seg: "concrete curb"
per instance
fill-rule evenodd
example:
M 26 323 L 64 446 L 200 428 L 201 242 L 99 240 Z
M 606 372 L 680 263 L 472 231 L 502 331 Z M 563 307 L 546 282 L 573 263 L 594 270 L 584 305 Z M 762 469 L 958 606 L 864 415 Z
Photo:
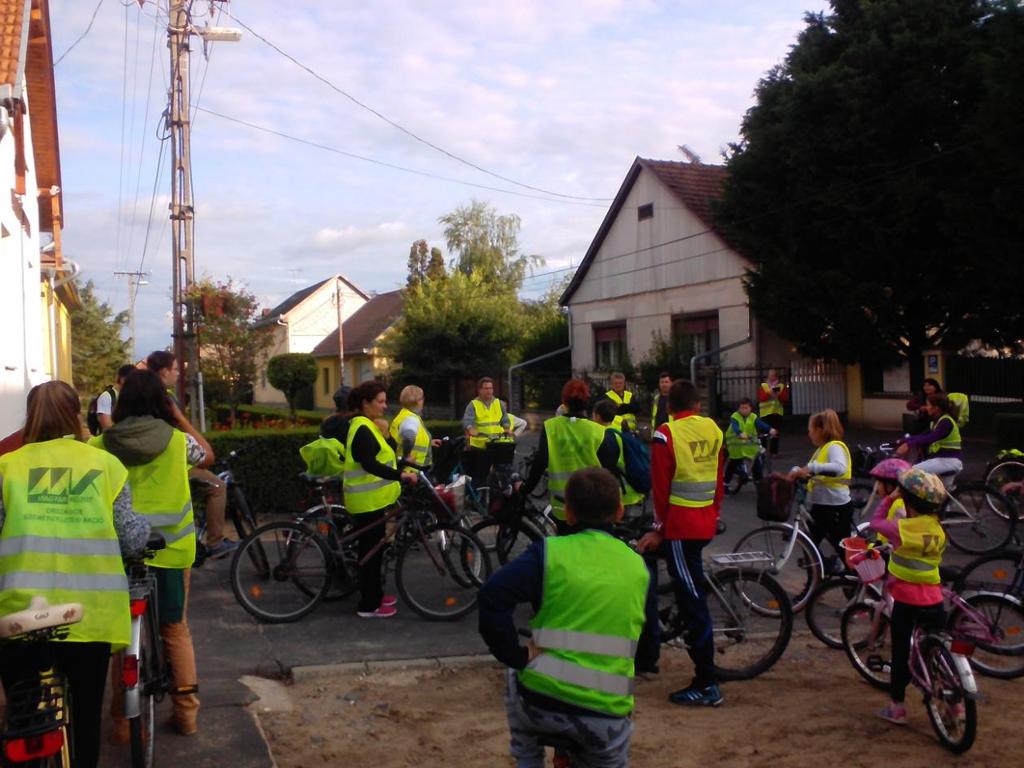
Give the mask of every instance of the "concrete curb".
M 297 666 L 292 668 L 292 682 L 297 683 L 320 678 L 330 674 L 356 673 L 366 675 L 401 670 L 439 670 L 445 668 L 485 667 L 490 666 L 499 667 L 500 663 L 489 655 L 460 655 L 458 656 L 429 657 L 317 665 Z

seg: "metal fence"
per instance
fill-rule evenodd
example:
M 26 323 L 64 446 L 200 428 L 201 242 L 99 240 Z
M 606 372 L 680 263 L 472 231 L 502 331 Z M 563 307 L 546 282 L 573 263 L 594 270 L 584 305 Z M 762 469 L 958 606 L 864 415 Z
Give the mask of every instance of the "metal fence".
M 946 373 L 945 390 L 952 392 L 962 392 L 969 395 L 972 402 L 1007 403 L 1020 403 L 1024 397 L 1024 359 L 1010 358 L 950 357 L 946 362 Z
M 715 416 L 727 415 L 741 399 L 746 397 L 755 401 L 760 384 L 766 380 L 768 370 L 774 368 L 782 380 L 790 385 L 790 402 L 786 412 L 795 415 L 808 415 L 829 407 L 841 413 L 847 409 L 845 368 L 839 364 L 816 361 L 795 361 L 792 366 L 707 367 L 703 369 L 697 379 L 705 378 L 709 393 L 713 393 L 712 411 Z

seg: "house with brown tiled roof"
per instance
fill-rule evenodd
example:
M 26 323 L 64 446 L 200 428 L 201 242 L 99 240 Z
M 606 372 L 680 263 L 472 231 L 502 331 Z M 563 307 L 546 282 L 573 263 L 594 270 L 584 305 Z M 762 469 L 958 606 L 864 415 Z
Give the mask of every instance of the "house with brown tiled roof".
M 397 290 L 374 295 L 342 324 L 341 337 L 336 329 L 325 337 L 312 351 L 318 365 L 318 377 L 315 387 L 314 403 L 317 408 L 333 408 L 332 395 L 342 382 L 339 376 L 340 362 L 343 356 L 345 370 L 344 383 L 353 386 L 388 372 L 390 361 L 380 352 L 380 342 L 402 313 L 404 302 L 403 291 Z
M 790 345 L 761 326 L 751 314 L 742 279 L 751 264 L 715 226 L 712 209 L 727 176 L 726 167 L 693 162 L 662 161 L 636 157 L 575 274 L 560 299 L 570 315 L 573 371 L 602 375 L 646 358 L 656 337 L 681 340 L 697 354 L 723 349 L 706 361 L 719 370 L 718 397 L 730 405 L 741 396 L 754 396 L 762 368 L 776 367 L 798 371 L 814 370 L 820 380 L 822 364 L 800 359 Z M 845 386 L 841 372 L 829 370 L 831 390 L 805 387 L 797 412 L 806 412 L 825 403 L 842 411 L 845 406 Z M 676 374 L 685 374 L 690 360 L 685 360 Z M 737 372 L 731 382 L 724 374 L 728 371 Z
M 0 0 L 0 329 L 0 434 L 11 432 L 23 422 L 26 392 L 35 384 L 55 378 L 71 382 L 70 310 L 80 304 L 72 279 L 78 268 L 63 255 L 61 240 L 63 213 L 50 17 L 47 0 Z

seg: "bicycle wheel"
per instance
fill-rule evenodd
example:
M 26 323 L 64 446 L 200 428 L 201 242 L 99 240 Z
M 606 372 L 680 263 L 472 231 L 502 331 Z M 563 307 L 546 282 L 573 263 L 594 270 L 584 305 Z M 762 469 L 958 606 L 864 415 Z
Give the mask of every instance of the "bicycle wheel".
M 965 691 L 952 655 L 938 636 L 922 637 L 920 648 L 921 657 L 931 688 L 925 692 L 925 704 L 931 724 L 942 744 L 954 754 L 961 754 L 971 747 L 975 739 L 977 722 L 976 702 Z
M 773 563 L 770 572 L 783 588 L 790 599 L 794 613 L 803 610 L 812 592 L 821 581 L 823 570 L 821 554 L 802 531 L 798 531 L 794 547 L 788 559 L 783 560 L 792 534 L 792 526 L 773 523 L 756 529 L 741 537 L 732 552 L 764 552 L 771 556 Z
M 963 635 L 972 639 L 976 645 L 970 660 L 972 667 L 985 675 L 1002 679 L 1011 679 L 1024 676 L 1024 609 L 1018 600 L 1004 595 L 992 594 L 972 594 L 964 598 L 970 607 L 980 615 L 980 620 L 961 610 L 955 610 L 950 616 L 947 627 L 954 636 Z
M 828 647 L 841 650 L 843 646 L 841 631 L 842 615 L 850 605 L 861 600 L 863 596 L 862 583 L 853 577 L 832 577 L 821 583 L 811 595 L 805 607 L 805 620 L 812 634 Z
M 414 529 L 400 546 L 396 566 L 396 586 L 404 601 L 417 613 L 425 619 L 439 621 L 451 621 L 466 615 L 476 607 L 478 589 L 491 575 L 491 562 L 485 546 L 477 536 L 464 528 L 443 523 L 423 527 L 422 534 Z
M 487 517 L 471 527 L 471 531 L 480 539 L 487 551 L 499 565 L 504 565 L 518 557 L 532 543 L 545 537 L 529 520 L 521 519 L 506 523 Z
M 1007 509 L 1015 509 L 1008 498 L 980 481 L 956 486 L 944 507 L 942 515 L 942 525 L 951 544 L 958 549 L 969 554 L 984 554 L 1001 550 L 1009 544 L 1013 536 L 1017 520 L 1017 514 L 1002 515 L 995 512 L 989 502 L 990 497 L 996 500 L 995 506 L 1003 505 Z
M 1017 461 L 1004 461 L 997 464 L 987 473 L 984 481 L 986 486 L 1001 492 L 1001 490 L 1006 483 L 1024 481 L 1024 463 Z M 1006 508 L 997 496 L 987 496 L 986 501 L 994 513 L 1004 516 L 1011 514 L 1011 509 Z M 1019 510 L 1014 510 L 1019 517 Z
M 729 569 L 707 576 L 708 606 L 713 627 L 716 675 L 722 680 L 746 680 L 757 676 L 769 669 L 783 654 L 791 637 L 793 624 L 793 613 L 787 593 L 776 580 L 764 572 L 753 570 Z M 760 609 L 765 605 L 772 609 L 769 614 Z
M 328 590 L 323 599 L 327 602 L 334 602 L 344 599 L 358 590 L 358 553 L 355 541 L 342 542 L 343 538 L 353 530 L 354 526 L 346 508 L 339 504 L 319 504 L 305 511 L 301 517 L 307 526 L 314 528 L 333 556 L 333 569 Z M 297 587 L 312 595 L 316 588 L 297 581 Z
M 1009 591 L 1015 580 L 1018 567 L 1024 567 L 1022 560 L 1024 553 L 1018 550 L 1003 550 L 1003 551 L 980 556 L 972 560 L 962 568 L 954 584 L 954 592 L 963 593 L 984 591 L 1002 594 Z
M 133 768 L 150 768 L 154 765 L 155 747 L 156 697 L 163 694 L 163 687 L 166 682 L 162 674 L 160 655 L 156 644 L 161 641 L 157 635 L 155 610 L 149 605 L 143 617 L 140 632 L 140 645 L 138 662 L 139 678 L 139 716 L 129 719 L 129 730 L 131 754 L 131 763 Z
M 888 617 L 880 612 L 877 617 L 877 629 L 875 629 L 876 612 L 877 603 L 858 602 L 848 606 L 841 619 L 841 636 L 844 649 L 855 670 L 874 687 L 885 690 L 889 689 L 891 673 L 891 642 Z
M 295 621 L 313 610 L 325 596 L 330 586 L 333 568 L 333 556 L 319 536 L 303 525 L 292 522 L 273 522 L 256 529 L 236 550 L 230 566 L 230 577 L 232 589 L 239 604 L 254 617 L 266 623 L 281 623 Z M 261 552 L 254 556 L 248 551 L 257 547 Z

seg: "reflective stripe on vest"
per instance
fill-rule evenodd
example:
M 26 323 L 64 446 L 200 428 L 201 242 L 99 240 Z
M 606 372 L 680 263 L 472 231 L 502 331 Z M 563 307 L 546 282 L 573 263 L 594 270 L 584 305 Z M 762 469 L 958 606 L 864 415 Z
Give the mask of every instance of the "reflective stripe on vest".
M 723 439 L 722 432 L 711 418 L 694 415 L 672 421 L 668 426 L 671 434 L 676 466 L 670 490 L 670 504 L 693 508 L 710 507 L 714 502 L 717 488 L 719 455 Z
M 573 535 L 545 539 L 543 590 L 540 610 L 530 623 L 533 630 L 533 641 L 542 652 L 519 673 L 520 683 L 530 690 L 576 706 L 615 716 L 627 716 L 633 709 L 634 656 L 644 621 L 644 609 L 650 576 L 641 557 L 622 542 L 601 531 L 589 529 Z
M 808 480 L 808 493 L 817 485 L 834 488 L 850 486 L 852 476 L 852 461 L 848 447 L 841 441 L 835 440 L 825 444 L 813 455 L 812 462 L 817 463 L 828 463 L 828 450 L 830 446 L 835 445 L 841 446 L 846 456 L 845 470 L 841 476 L 814 475 Z
M 785 390 L 785 385 L 781 385 L 781 388 L 776 396 L 771 387 L 766 381 L 761 384 L 761 389 L 766 392 L 771 396 L 768 400 L 759 402 L 759 414 L 762 418 L 767 415 L 783 415 L 784 409 L 782 402 L 778 399 Z
M 27 609 L 32 596 L 43 596 L 53 605 L 78 601 L 83 607 L 83 621 L 70 626 L 66 641 L 110 643 L 117 651 L 128 644 L 130 629 L 128 586 L 113 518 L 113 504 L 129 476 L 122 464 L 108 453 L 70 438 L 29 444 L 0 458 L 0 474 L 3 478 L 3 501 L 6 514 L 0 537 L 0 616 Z
M 188 476 L 187 447 L 186 435 L 175 428 L 164 451 L 147 463 L 128 467 L 128 481 L 131 487 L 133 508 L 149 520 L 153 530 L 163 534 L 167 547 L 158 551 L 148 564 L 158 568 L 183 569 L 190 568 L 195 560 L 196 546 L 193 513 Z M 103 447 L 104 434 L 91 441 Z
M 605 395 L 609 399 L 617 405 L 629 405 L 632 401 L 633 393 L 625 389 L 621 397 L 613 390 L 608 390 Z M 636 430 L 636 418 L 633 413 L 621 414 L 621 424 L 625 427 L 631 430 Z
M 759 452 L 759 446 L 757 440 L 757 423 L 758 417 L 751 412 L 746 418 L 738 411 L 731 415 L 730 422 L 725 432 L 725 439 L 729 458 L 755 458 Z M 736 434 L 733 428 L 733 421 L 740 426 L 740 435 Z M 743 440 L 741 435 L 747 436 L 748 440 Z
M 962 449 L 962 442 L 959 427 L 955 419 L 947 414 L 946 413 L 931 426 L 932 430 L 936 428 L 938 424 L 945 420 L 949 421 L 952 426 L 950 433 L 944 438 L 933 443 L 928 446 L 928 453 L 931 454 L 937 453 L 941 450 L 953 450 L 958 451 Z
M 350 514 L 359 514 L 386 509 L 399 498 L 401 492 L 400 483 L 395 480 L 385 479 L 364 470 L 354 458 L 352 448 L 356 433 L 362 428 L 368 429 L 378 442 L 379 449 L 376 458 L 379 463 L 397 469 L 397 458 L 394 451 L 381 434 L 374 422 L 363 416 L 357 416 L 352 419 L 349 429 L 343 477 L 343 483 L 345 506 Z
M 497 437 L 503 434 L 504 430 L 501 425 L 502 417 L 502 406 L 499 398 L 494 398 L 488 406 L 478 399 L 471 401 L 474 411 L 474 423 L 473 428 L 478 432 L 480 436 L 470 438 L 470 446 L 474 448 L 485 449 L 489 438 Z
M 407 408 L 403 408 L 390 423 L 389 432 L 400 452 L 402 448 L 402 438 L 400 434 L 400 425 L 410 417 L 417 419 L 418 429 L 409 457 L 413 463 L 423 466 L 429 463 L 430 446 L 431 437 L 424 424 L 421 416 Z M 411 468 L 406 468 L 406 472 L 416 472 Z
M 941 582 L 939 568 L 946 543 L 946 536 L 937 518 L 931 515 L 920 515 L 915 517 L 898 520 L 900 546 L 891 554 L 888 569 L 891 574 L 906 582 L 921 584 L 937 584 Z
M 564 489 L 572 473 L 583 468 L 601 466 L 597 454 L 604 437 L 604 429 L 592 421 L 575 417 L 557 416 L 545 421 L 544 426 L 548 450 L 548 487 L 552 511 L 558 519 L 564 519 Z

